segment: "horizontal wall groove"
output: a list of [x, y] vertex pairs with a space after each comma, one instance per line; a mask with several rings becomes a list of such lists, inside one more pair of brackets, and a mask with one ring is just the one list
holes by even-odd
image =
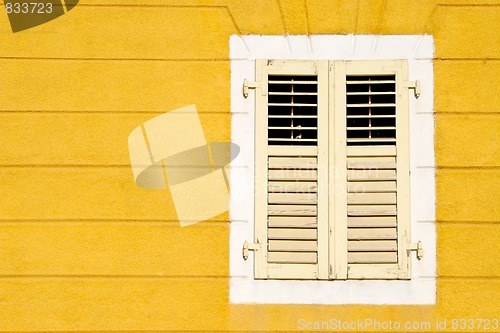
[[473, 166], [442, 166], [438, 165], [439, 166], [436, 166], [437, 170], [462, 171], [489, 171], [500, 170], [500, 166], [483, 166], [479, 165]]
[[1, 56], [0, 60], [6, 60], [39, 61], [142, 61], [173, 62], [225, 62], [229, 63], [230, 62], [228, 58], [199, 58], [195, 59], [185, 58], [101, 58], [83, 57], [84, 58], [75, 57], [17, 57]]
[[435, 61], [437, 60], [440, 61], [496, 61], [500, 60], [500, 58], [496, 58], [487, 57], [483, 58], [436, 58], [432, 59]]
[[495, 111], [484, 112], [484, 111], [479, 112], [471, 111], [436, 111], [435, 109], [434, 114], [438, 115], [457, 116], [500, 116], [500, 111], [495, 112]]
[[[87, 164], [81, 163], [83, 164], [0, 164], [0, 169], [24, 169], [28, 168], [29, 169], [33, 168], [42, 169], [61, 169], [84, 168], [91, 169], [114, 168], [131, 168], [131, 164]], [[210, 168], [210, 166], [186, 165], [178, 165], [173, 168], [181, 169], [203, 169]], [[248, 166], [242, 166], [232, 165], [228, 168], [233, 169], [248, 169]]]
[[436, 220], [437, 225], [438, 224], [445, 225], [451, 225], [455, 224], [460, 225], [483, 225], [500, 224], [500, 221], [466, 221], [446, 220]]
[[0, 164], [0, 168], [23, 168], [21, 169], [30, 168], [58, 168], [131, 168], [130, 164], [95, 164], [97, 165], [91, 164]]
[[499, 280], [500, 282], [500, 276], [457, 276], [443, 275], [439, 275], [438, 273], [437, 278], [439, 280], [449, 280], [454, 281], [461, 280], [465, 281], [476, 280]]
[[[115, 111], [97, 110], [93, 111], [65, 110], [0, 110], [0, 115], [5, 114], [11, 115], [14, 114], [24, 114], [22, 113], [39, 115], [42, 114], [63, 114], [67, 115], [76, 114], [92, 114], [101, 116], [104, 115], [161, 115], [171, 111], [172, 110], [158, 111], [139, 111], [135, 110], [119, 111]], [[232, 114], [228, 111], [199, 111], [198, 114], [202, 117], [205, 115], [228, 115]]]
[[[22, 57], [4, 56], [0, 56], [0, 61], [5, 60], [38, 61], [136, 61], [145, 61], [149, 62], [153, 61], [158, 62], [228, 62], [232, 61], [228, 58], [107, 58], [101, 57], [97, 58], [93, 57]], [[477, 62], [490, 61], [500, 61], [500, 58], [495, 58], [487, 57], [485, 58], [433, 58], [432, 61], [473, 61]], [[247, 61], [253, 59], [245, 58], [240, 59], [232, 59], [237, 60]]]
[[462, 58], [456, 57], [458, 58], [448, 57], [436, 57], [431, 60], [438, 61], [457, 61], [461, 62], [468, 61], [473, 61], [477, 62], [486, 61], [499, 61], [500, 59], [500, 58], [494, 57], [488, 57], [478, 58], [466, 57]]
[[91, 4], [79, 2], [78, 5], [80, 7], [107, 7], [111, 8], [116, 7], [121, 7], [128, 8], [126, 7], [141, 8], [176, 8], [181, 9], [186, 8], [209, 9], [224, 9], [228, 6], [216, 5], [212, 5], [194, 4], [196, 3], [184, 5], [162, 4], [127, 4], [123, 3], [117, 4]]
[[435, 6], [444, 7], [500, 7], [500, 4], [461, 4], [443, 3], [439, 3]]
[[[100, 4], [96, 3], [92, 4], [79, 2], [77, 7], [118, 7], [149, 8], [190, 8], [213, 9], [224, 9], [228, 6], [216, 5], [212, 5], [196, 4], [194, 0], [192, 4], [181, 5], [165, 4], [127, 4], [123, 3], [119, 4]], [[1, 6], [5, 6], [3, 3]], [[58, 6], [57, 4], [54, 6]]]
[[108, 280], [113, 279], [132, 279], [163, 280], [167, 279], [174, 280], [176, 279], [181, 280], [208, 280], [229, 279], [229, 275], [208, 275], [204, 276], [174, 275], [120, 275], [84, 274], [37, 274], [29, 275], [31, 274], [15, 275], [6, 275], [0, 274], [0, 280], [19, 279], [68, 279], [73, 280], [77, 279], [81, 280], [84, 279], [86, 280], [91, 279], [100, 280], [104, 279]]
[[[171, 332], [180, 333], [236, 333], [240, 332], [245, 333], [251, 332], [247, 330], [238, 331], [232, 330], [223, 330], [225, 331], [205, 329], [201, 330], [184, 330], [180, 331], [179, 329], [163, 330], [136, 329], [134, 330], [73, 330], [69, 331], [61, 330], [54, 330], [46, 331], [48, 330], [38, 331], [34, 330], [24, 331], [8, 331], [0, 330], [0, 333], [44, 333], [48, 332], [55, 333], [138, 333], [142, 332], [149, 333], [166, 333]], [[269, 331], [258, 331], [252, 330], [251, 333], [269, 333]], [[272, 333], [291, 333], [288, 331], [277, 331], [273, 330]], [[338, 333], [346, 333], [349, 331], [335, 331]], [[435, 333], [430, 331], [428, 332], [425, 333]]]
[[[21, 224], [52, 224], [56, 225], [65, 224], [75, 225], [92, 224], [110, 224], [115, 225], [120, 224], [143, 225], [163, 225], [166, 227], [179, 227], [179, 220], [142, 220], [132, 219], [128, 220], [120, 219], [82, 219], [68, 218], [66, 219], [42, 219], [44, 220], [36, 219], [0, 219], [0, 226], [4, 225]], [[182, 227], [186, 229], [218, 226], [224, 226], [229, 225], [229, 220], [210, 220], [197, 223], [193, 225]]]

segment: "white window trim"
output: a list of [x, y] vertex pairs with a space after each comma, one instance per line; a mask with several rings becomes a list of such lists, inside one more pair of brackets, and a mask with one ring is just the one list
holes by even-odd
[[[234, 36], [230, 37], [232, 141], [240, 146], [240, 154], [231, 164], [230, 185], [231, 189], [230, 222], [230, 303], [306, 304], [434, 304], [436, 300], [436, 244], [435, 221], [435, 171], [434, 148], [433, 81], [433, 63], [434, 45], [432, 36], [323, 35], [307, 36]], [[255, 106], [254, 91], [246, 100], [242, 95], [242, 84], [244, 79], [255, 80], [255, 59], [352, 60], [408, 59], [409, 81], [420, 80], [422, 91], [419, 100], [410, 96], [410, 158], [411, 228], [412, 242], [422, 241], [424, 248], [424, 258], [419, 261], [412, 254], [412, 280], [297, 281], [293, 280], [254, 280], [253, 253], [246, 262], [241, 257], [243, 241], [253, 242], [254, 216], [254, 116]]]

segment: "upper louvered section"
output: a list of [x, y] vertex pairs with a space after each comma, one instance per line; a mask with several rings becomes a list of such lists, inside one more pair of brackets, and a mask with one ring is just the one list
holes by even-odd
[[365, 76], [353, 75], [346, 76], [347, 126], [347, 146], [364, 145], [394, 145], [396, 141], [396, 86], [395, 75], [369, 75]]
[[318, 84], [316, 75], [268, 75], [268, 145], [308, 145], [313, 146], [317, 145], [318, 95]]
[[286, 155], [268, 156], [268, 259], [268, 263], [293, 264], [316, 264], [318, 247], [317, 226], [317, 205], [318, 201], [317, 192], [317, 156]]

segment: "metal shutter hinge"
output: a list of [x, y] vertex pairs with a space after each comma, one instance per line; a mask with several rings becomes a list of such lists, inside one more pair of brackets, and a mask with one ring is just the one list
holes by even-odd
[[414, 89], [414, 95], [417, 99], [420, 97], [421, 91], [420, 81], [418, 80], [414, 81], [408, 81], [406, 86], [410, 89]]
[[407, 248], [408, 254], [412, 251], [414, 251], [416, 252], [416, 256], [418, 260], [421, 260], [423, 256], [423, 251], [422, 242], [420, 241], [416, 242], [418, 243], [414, 243], [408, 244]]
[[243, 86], [243, 94], [244, 98], [247, 98], [249, 93], [249, 89], [252, 89], [261, 88], [262, 92], [262, 94], [264, 97], [267, 93], [260, 82], [250, 82], [246, 79], [244, 79]]
[[253, 251], [260, 250], [261, 248], [261, 244], [257, 243], [248, 243], [246, 240], [243, 245], [242, 253], [244, 261], [245, 260], [247, 260], [249, 255], [249, 251]]

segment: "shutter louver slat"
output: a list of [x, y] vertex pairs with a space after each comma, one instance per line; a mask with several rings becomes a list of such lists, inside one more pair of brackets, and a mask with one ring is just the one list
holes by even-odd
[[348, 251], [353, 252], [365, 252], [367, 251], [372, 252], [383, 251], [381, 252], [393, 251], [397, 251], [397, 241], [393, 240], [388, 240], [386, 241], [348, 241]]
[[291, 240], [315, 240], [317, 235], [315, 229], [299, 229], [293, 228], [295, 229], [281, 228], [269, 228], [269, 234], [268, 239]]
[[268, 181], [268, 192], [271, 193], [308, 193], [312, 192], [313, 193], [317, 192], [317, 182], [309, 182], [303, 181], [299, 182], [297, 181], [293, 182], [279, 181]]
[[393, 263], [397, 262], [397, 254], [396, 250], [391, 252], [348, 252], [348, 262], [352, 264], [376, 264], [374, 263], [381, 264], [386, 264]]
[[392, 180], [396, 180], [397, 176], [395, 168], [391, 170], [371, 169], [350, 169], [347, 173], [347, 177], [348, 181], [373, 181]]
[[315, 170], [304, 170], [282, 169], [269, 169], [268, 176], [270, 181], [280, 180], [287, 181], [317, 181], [317, 174]]
[[317, 209], [315, 205], [268, 205], [268, 216], [307, 216], [317, 216]]
[[370, 226], [366, 228], [348, 228], [348, 240], [368, 240], [389, 239], [396, 239], [397, 235], [396, 228], [382, 228]]
[[273, 252], [275, 251], [278, 252], [317, 252], [317, 241], [300, 241], [278, 240], [269, 240], [269, 250]]
[[317, 198], [316, 194], [289, 193], [269, 193], [268, 196], [269, 200], [269, 204], [317, 204]]
[[272, 216], [268, 218], [268, 226], [271, 228], [275, 227], [278, 228], [317, 228], [317, 217], [301, 217], [279, 216]]
[[348, 227], [354, 228], [361, 227], [359, 228], [374, 227], [396, 227], [396, 216], [380, 216], [370, 217], [372, 216], [364, 217], [356, 217], [350, 216], [347, 220]]

